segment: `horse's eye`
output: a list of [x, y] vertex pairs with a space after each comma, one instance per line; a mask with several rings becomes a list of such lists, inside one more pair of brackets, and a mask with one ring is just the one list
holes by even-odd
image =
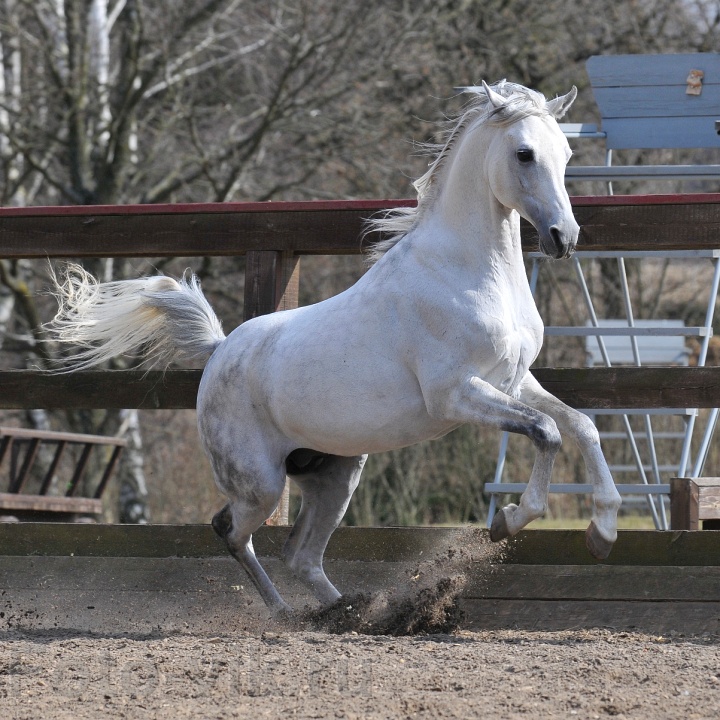
[[533, 161], [535, 157], [533, 150], [529, 149], [519, 149], [516, 154], [518, 159], [521, 163], [528, 163]]

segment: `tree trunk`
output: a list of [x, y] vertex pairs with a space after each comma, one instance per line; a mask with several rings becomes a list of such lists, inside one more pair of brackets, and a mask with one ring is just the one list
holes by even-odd
[[120, 415], [122, 419], [121, 432], [126, 435], [129, 443], [123, 454], [118, 470], [119, 492], [119, 519], [120, 523], [139, 524], [148, 524], [150, 517], [149, 509], [147, 504], [148, 494], [144, 472], [144, 461], [142, 447], [142, 439], [139, 420], [138, 410], [120, 410]]

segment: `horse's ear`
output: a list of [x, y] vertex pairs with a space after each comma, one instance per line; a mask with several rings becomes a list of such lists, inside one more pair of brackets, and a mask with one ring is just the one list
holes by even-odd
[[496, 109], [501, 107], [506, 104], [506, 99], [487, 85], [487, 84], [483, 79], [482, 84], [483, 88], [487, 96], [489, 101]]
[[568, 94], [558, 97], [547, 102], [547, 108], [551, 115], [556, 119], [562, 118], [570, 107], [577, 96], [577, 89], [574, 85]]

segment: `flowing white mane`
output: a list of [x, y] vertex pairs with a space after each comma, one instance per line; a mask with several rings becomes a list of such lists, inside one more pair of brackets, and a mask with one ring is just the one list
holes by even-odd
[[432, 156], [427, 172], [412, 183], [417, 195], [417, 206], [392, 209], [367, 221], [367, 233], [380, 233], [388, 237], [374, 244], [367, 252], [369, 265], [376, 262], [416, 226], [424, 211], [430, 204], [436, 193], [438, 176], [457, 140], [467, 128], [478, 123], [486, 123], [497, 126], [509, 125], [531, 115], [540, 116], [549, 115], [546, 98], [540, 93], [520, 85], [503, 80], [491, 86], [492, 90], [508, 100], [498, 108], [492, 104], [482, 86], [464, 89], [471, 94], [471, 100], [460, 113], [443, 124], [440, 143], [422, 145], [423, 150]]

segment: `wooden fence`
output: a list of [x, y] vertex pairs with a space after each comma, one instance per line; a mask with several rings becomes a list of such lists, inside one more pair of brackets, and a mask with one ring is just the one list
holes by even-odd
[[[364, 220], [379, 210], [412, 204], [411, 200], [120, 206], [79, 206], [0, 209], [0, 258], [47, 258], [213, 256], [246, 255], [244, 318], [297, 306], [301, 256], [313, 254], [360, 254]], [[580, 197], [571, 200], [581, 228], [579, 249], [634, 251], [720, 248], [720, 194]], [[86, 372], [57, 376], [28, 370], [0, 372], [0, 408], [27, 408], [194, 408], [200, 372], [181, 370], [146, 374], [140, 371]], [[645, 407], [720, 407], [720, 369], [710, 367], [626, 368], [540, 369], [533, 371], [543, 385], [569, 404], [586, 408]], [[526, 250], [532, 250], [534, 230], [523, 222], [523, 243]]]
[[[452, 575], [461, 569], [467, 580], [460, 596], [464, 630], [520, 629], [538, 631], [574, 630], [598, 627], [654, 633], [720, 633], [720, 532], [622, 531], [608, 560], [600, 565], [587, 553], [582, 530], [524, 531], [493, 551], [484, 530], [441, 528], [371, 528], [341, 527], [332, 535], [325, 558], [325, 570], [343, 593], [407, 592], [408, 599], [420, 566]], [[99, 633], [232, 633], [243, 627], [258, 627], [268, 620], [268, 611], [225, 546], [208, 525], [0, 525], [0, 630]], [[285, 598], [297, 609], [314, 602], [279, 559], [289, 528], [263, 527], [253, 535], [255, 550]], [[446, 554], [451, 547], [466, 547], [478, 552], [478, 562], [452, 561]]]

